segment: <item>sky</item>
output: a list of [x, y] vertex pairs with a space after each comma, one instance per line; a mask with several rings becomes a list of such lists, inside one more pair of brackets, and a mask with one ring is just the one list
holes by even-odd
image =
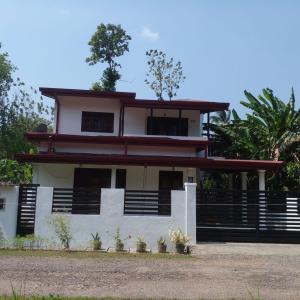
[[41, 1], [27, 0], [0, 0], [0, 39], [2, 50], [8, 52], [11, 60], [18, 68], [17, 74], [28, 86], [39, 87], [53, 87], [83, 89], [89, 89], [93, 83], [100, 78], [105, 65], [89, 66], [84, 60], [90, 55], [88, 41], [100, 23], [120, 24], [132, 38], [129, 45], [129, 51], [120, 58], [122, 79], [117, 86], [118, 91], [137, 92], [137, 98], [148, 99], [155, 99], [155, 95], [144, 82], [147, 69], [145, 52], [150, 49], [163, 50], [168, 56], [181, 61], [186, 79], [179, 90], [177, 98], [184, 98], [227, 102], [242, 115], [245, 111], [239, 102], [245, 99], [243, 91], [247, 90], [256, 95], [264, 88], [270, 87], [278, 97], [285, 101], [289, 99], [291, 88], [294, 86], [298, 108], [300, 104], [300, 78], [299, 74], [300, 40], [300, 1], [296, 0], [150, 0], [45, 0]]

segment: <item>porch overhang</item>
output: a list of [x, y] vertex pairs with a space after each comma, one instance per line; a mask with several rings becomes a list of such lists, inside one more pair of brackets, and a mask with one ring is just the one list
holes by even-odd
[[93, 164], [100, 165], [123, 165], [146, 166], [161, 166], [180, 167], [199, 168], [203, 170], [236, 170], [240, 171], [261, 170], [279, 171], [283, 165], [282, 161], [250, 160], [218, 159], [195, 157], [163, 156], [151, 156], [129, 155], [121, 155], [117, 154], [111, 155], [105, 155], [82, 153], [59, 153], [54, 153], [22, 154], [16, 154], [16, 160], [20, 162], [43, 163]]

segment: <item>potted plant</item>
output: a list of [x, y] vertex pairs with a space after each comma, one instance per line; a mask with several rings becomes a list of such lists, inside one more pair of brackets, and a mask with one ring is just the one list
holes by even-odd
[[115, 237], [115, 250], [118, 252], [120, 252], [124, 250], [124, 243], [121, 238], [120, 234], [120, 230], [118, 226]]
[[101, 250], [102, 243], [99, 233], [98, 235], [98, 231], [95, 235], [91, 234], [93, 239], [92, 242], [93, 246], [93, 250], [95, 251], [97, 250]]
[[183, 233], [181, 229], [173, 230], [172, 228], [169, 233], [170, 235], [171, 242], [175, 245], [176, 251], [176, 253], [183, 254], [187, 243], [190, 241], [190, 237], [189, 237]]
[[136, 244], [136, 251], [140, 253], [142, 253], [146, 252], [146, 247], [147, 245], [145, 241], [143, 236], [139, 236], [137, 239]]
[[158, 252], [161, 253], [166, 253], [167, 246], [165, 240], [165, 239], [162, 235], [157, 242], [158, 248]]

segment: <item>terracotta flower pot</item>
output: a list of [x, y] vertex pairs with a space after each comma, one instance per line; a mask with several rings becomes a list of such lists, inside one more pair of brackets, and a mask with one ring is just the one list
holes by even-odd
[[140, 242], [135, 246], [137, 246], [136, 251], [141, 253], [146, 252], [146, 243], [144, 242]]
[[116, 242], [115, 249], [117, 252], [120, 252], [124, 250], [124, 243], [120, 242]]
[[161, 253], [166, 253], [167, 245], [165, 244], [158, 244], [158, 252]]
[[99, 250], [101, 250], [102, 242], [100, 241], [93, 241], [93, 249], [94, 251]]
[[176, 253], [180, 254], [184, 254], [185, 246], [184, 244], [176, 244]]

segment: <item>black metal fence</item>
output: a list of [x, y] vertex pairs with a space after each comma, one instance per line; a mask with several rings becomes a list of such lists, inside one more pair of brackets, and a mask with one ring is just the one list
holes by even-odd
[[37, 190], [38, 184], [24, 184], [19, 187], [18, 209], [17, 220], [17, 227], [16, 234], [21, 236], [34, 233], [36, 202]]
[[81, 188], [77, 189], [69, 188], [54, 188], [53, 193], [52, 212], [60, 212], [76, 214], [100, 214], [101, 189], [85, 189]]
[[129, 190], [125, 189], [124, 206], [124, 214], [127, 215], [171, 215], [171, 190]]
[[216, 189], [212, 190], [197, 190], [197, 205], [196, 209], [197, 227], [197, 241], [249, 241], [272, 242], [300, 242], [300, 207], [299, 202], [300, 196], [300, 192], [270, 191], [257, 191], [249, 190], [245, 191], [235, 190], [223, 190]]

